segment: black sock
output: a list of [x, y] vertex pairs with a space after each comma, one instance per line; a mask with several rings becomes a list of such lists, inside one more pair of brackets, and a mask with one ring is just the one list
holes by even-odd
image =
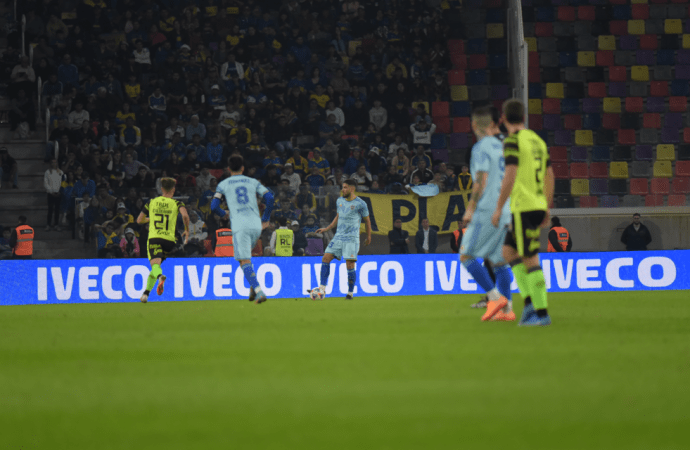
[[532, 304], [532, 301], [530, 296], [529, 296], [524, 299], [524, 305], [527, 306]]
[[548, 315], [547, 309], [537, 309], [536, 312], [537, 316], [541, 318], [547, 317]]
[[149, 290], [145, 290], [144, 293], [145, 295], [149, 295], [150, 293], [150, 291]]

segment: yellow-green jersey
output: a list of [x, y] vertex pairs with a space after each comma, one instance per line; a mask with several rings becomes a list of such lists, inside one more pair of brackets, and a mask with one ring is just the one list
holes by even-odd
[[505, 138], [504, 143], [505, 165], [517, 165], [517, 173], [515, 183], [510, 196], [511, 213], [516, 213], [541, 210], [545, 212], [548, 208], [547, 201], [544, 191], [544, 182], [547, 169], [551, 164], [546, 143], [532, 130], [524, 129]]
[[156, 238], [165, 239], [174, 242], [176, 241], [175, 236], [177, 217], [178, 219], [179, 209], [184, 207], [183, 203], [174, 199], [161, 196], [150, 200], [143, 208], [144, 214], [150, 218], [149, 231], [149, 240]]

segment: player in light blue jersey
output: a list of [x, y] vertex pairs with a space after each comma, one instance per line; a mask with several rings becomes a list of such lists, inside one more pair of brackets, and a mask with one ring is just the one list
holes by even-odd
[[[234, 257], [239, 263], [250, 286], [249, 301], [263, 302], [267, 299], [258, 282], [251, 260], [251, 251], [261, 234], [262, 230], [268, 226], [274, 201], [272, 193], [257, 180], [243, 175], [244, 169], [244, 162], [241, 156], [236, 155], [230, 157], [229, 162], [231, 176], [219, 183], [210, 208], [221, 217], [225, 216], [226, 212], [220, 208], [221, 199], [225, 197], [228, 207], [233, 235]], [[266, 206], [262, 218], [260, 215], [257, 196], [261, 196]]]
[[[509, 206], [506, 202], [498, 228], [493, 226], [491, 219], [497, 203], [505, 170], [502, 142], [495, 135], [499, 132], [498, 125], [493, 119], [490, 107], [481, 107], [472, 112], [472, 128], [478, 140], [471, 152], [470, 170], [473, 181], [473, 190], [463, 218], [468, 230], [463, 235], [460, 247], [460, 260], [479, 285], [488, 293], [487, 312], [482, 316], [482, 320], [497, 320], [512, 321], [516, 319], [512, 308], [510, 285], [512, 280], [511, 272], [502, 255], [502, 249], [511, 219]], [[492, 281], [488, 271], [474, 258], [482, 258], [490, 261], [494, 268], [496, 282]]]
[[352, 180], [345, 180], [342, 187], [341, 196], [336, 202], [337, 213], [333, 221], [328, 227], [319, 229], [316, 233], [323, 233], [337, 226], [336, 233], [326, 249], [322, 261], [320, 287], [324, 293], [330, 272], [330, 263], [334, 258], [346, 260], [348, 284], [348, 291], [346, 299], [353, 299], [356, 276], [356, 271], [355, 267], [360, 245], [360, 224], [364, 220], [367, 235], [364, 244], [369, 245], [371, 241], [371, 223], [367, 204], [355, 194], [357, 183]]

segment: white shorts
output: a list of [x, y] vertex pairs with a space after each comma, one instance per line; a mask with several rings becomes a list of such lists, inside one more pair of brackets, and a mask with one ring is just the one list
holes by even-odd
[[505, 264], [502, 251], [510, 222], [510, 216], [506, 215], [502, 217], [498, 228], [494, 227], [491, 221], [491, 217], [485, 213], [475, 213], [475, 214], [462, 238], [460, 249], [460, 254], [470, 256], [477, 258], [488, 259], [495, 265]]
[[359, 251], [360, 244], [359, 240], [355, 241], [348, 241], [338, 240], [332, 239], [328, 245], [325, 251], [325, 253], [333, 254], [336, 259], [357, 260], [358, 251]]

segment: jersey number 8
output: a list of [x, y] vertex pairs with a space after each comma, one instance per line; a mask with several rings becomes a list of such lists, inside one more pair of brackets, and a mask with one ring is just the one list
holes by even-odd
[[248, 203], [249, 202], [249, 198], [247, 194], [247, 188], [242, 186], [236, 188], [235, 192], [237, 199], [237, 200], [240, 205], [244, 205]]

